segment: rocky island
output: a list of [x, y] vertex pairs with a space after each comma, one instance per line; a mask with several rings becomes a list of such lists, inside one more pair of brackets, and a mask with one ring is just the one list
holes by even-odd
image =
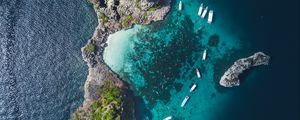
[[221, 78], [220, 82], [218, 83], [222, 86], [227, 87], [231, 87], [238, 86], [240, 85], [240, 81], [239, 76], [241, 74], [246, 70], [251, 69], [249, 68], [261, 65], [268, 65], [270, 57], [265, 54], [262, 52], [258, 52], [253, 55], [247, 58], [243, 58], [236, 61], [234, 63], [224, 74]]
[[106, 46], [108, 35], [120, 30], [130, 28], [134, 24], [148, 24], [152, 21], [158, 21], [163, 19], [170, 9], [171, 0], [88, 0], [92, 3], [98, 19], [98, 25], [92, 37], [85, 46], [81, 49], [83, 58], [87, 65], [89, 73], [84, 86], [84, 101], [82, 106], [80, 107], [72, 114], [71, 119], [80, 120], [88, 120], [92, 119], [99, 120], [135, 120], [134, 114], [135, 112], [133, 108], [134, 107], [133, 94], [126, 82], [121, 80], [103, 61], [103, 56], [102, 58], [103, 51]]

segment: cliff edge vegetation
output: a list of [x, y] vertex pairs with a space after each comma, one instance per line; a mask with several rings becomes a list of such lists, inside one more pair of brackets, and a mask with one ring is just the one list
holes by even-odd
[[148, 24], [152, 21], [158, 21], [164, 18], [170, 9], [171, 0], [89, 0], [93, 7], [97, 15], [98, 20], [98, 24], [92, 37], [88, 42], [81, 50], [83, 59], [88, 67], [88, 75], [84, 85], [84, 103], [71, 115], [71, 119], [78, 120], [135, 120], [134, 99], [133, 101], [134, 96], [128, 84], [122, 80], [104, 63], [102, 54], [106, 46], [106, 42], [109, 35], [122, 29], [128, 29], [134, 24]]

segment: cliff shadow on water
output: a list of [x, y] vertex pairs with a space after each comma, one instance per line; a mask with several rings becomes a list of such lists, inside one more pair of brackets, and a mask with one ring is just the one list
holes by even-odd
[[122, 80], [124, 80], [124, 82], [126, 82], [129, 86], [130, 84], [130, 92], [133, 94], [132, 97], [133, 95], [134, 105], [135, 103], [134, 107], [135, 111], [134, 115], [137, 120], [143, 120], [152, 119], [152, 115], [153, 116], [151, 112], [147, 106], [141, 95], [137, 94], [138, 92], [138, 90], [133, 86], [132, 85], [134, 84], [131, 79], [130, 76], [131, 75], [127, 72], [123, 70], [125, 69], [120, 69], [122, 70], [118, 71], [118, 75], [121, 76]]
[[146, 104], [141, 96], [136, 96], [134, 97], [135, 105], [135, 113], [136, 111], [135, 115], [136, 119], [139, 120], [152, 119], [152, 115], [153, 116], [151, 112], [147, 107]]

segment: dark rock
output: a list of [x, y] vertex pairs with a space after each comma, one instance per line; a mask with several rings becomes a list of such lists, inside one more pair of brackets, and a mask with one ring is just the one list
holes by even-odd
[[218, 45], [219, 41], [219, 36], [216, 34], [213, 35], [209, 37], [208, 45], [212, 47], [216, 47]]
[[236, 61], [234, 63], [224, 74], [221, 78], [220, 82], [218, 83], [222, 86], [227, 87], [239, 86], [240, 85], [240, 81], [239, 76], [240, 75], [246, 70], [251, 69], [249, 68], [261, 65], [268, 65], [270, 57], [261, 52], [258, 52], [253, 55], [247, 58], [243, 58]]

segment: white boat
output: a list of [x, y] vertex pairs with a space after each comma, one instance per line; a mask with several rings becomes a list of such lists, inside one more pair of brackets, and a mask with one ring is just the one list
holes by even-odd
[[184, 107], [189, 98], [189, 96], [186, 96], [182, 103], [181, 102], [181, 107]]
[[170, 120], [174, 117], [173, 116], [169, 116], [163, 119], [164, 120]]
[[202, 19], [205, 18], [206, 15], [208, 10], [208, 7], [206, 7], [203, 12], [201, 16]]
[[208, 23], [211, 24], [213, 19], [213, 10], [210, 10], [208, 16]]
[[197, 69], [196, 68], [197, 77], [200, 78], [201, 78], [201, 75], [199, 70]]
[[193, 85], [190, 90], [190, 92], [193, 92], [197, 86], [198, 85], [194, 84]]
[[180, 1], [179, 4], [179, 9], [181, 12], [182, 8], [182, 1]]
[[207, 50], [204, 50], [202, 58], [202, 60], [206, 60], [207, 52]]
[[198, 17], [199, 15], [200, 17], [203, 10], [203, 3], [201, 3], [198, 13]]

